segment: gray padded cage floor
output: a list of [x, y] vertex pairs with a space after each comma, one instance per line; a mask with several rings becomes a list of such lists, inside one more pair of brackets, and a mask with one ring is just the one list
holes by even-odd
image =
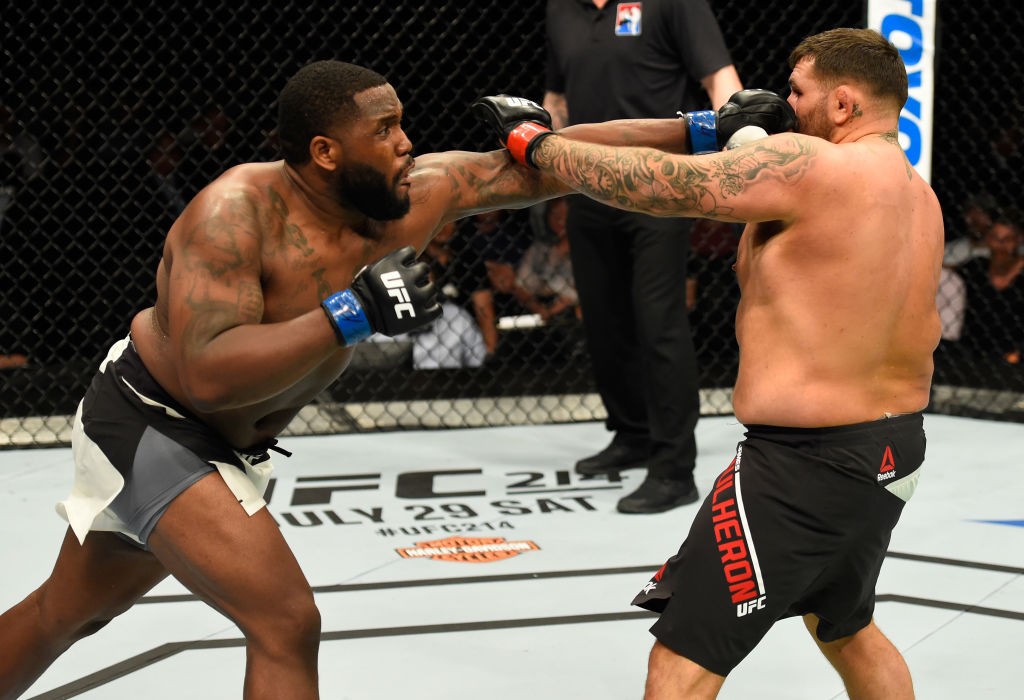
[[[696, 505], [653, 516], [619, 516], [613, 504], [643, 476], [634, 469], [616, 480], [581, 481], [571, 470], [574, 461], [603, 445], [609, 436], [599, 422], [577, 424], [293, 437], [281, 443], [295, 455], [276, 459], [276, 479], [269, 506], [315, 589], [324, 620], [320, 660], [322, 697], [334, 699], [391, 700], [395, 698], [560, 700], [565, 697], [616, 700], [642, 697], [652, 618], [628, 602], [684, 538]], [[1019, 697], [1018, 663], [1024, 652], [1024, 429], [1020, 424], [927, 414], [928, 454], [921, 482], [896, 531], [878, 585], [877, 621], [906, 657], [920, 698], [940, 700]], [[165, 581], [133, 609], [70, 650], [26, 693], [25, 698], [239, 698], [245, 659], [239, 630], [173, 581]], [[0, 556], [6, 564], [0, 582], [0, 608], [7, 608], [39, 584], [49, 571], [65, 526], [52, 509], [68, 490], [72, 468], [69, 448], [0, 451]], [[822, 700], [845, 697], [841, 684], [797, 619], [781, 622], [727, 681], [720, 698]], [[703, 495], [730, 459], [743, 430], [732, 416], [703, 417], [698, 426], [697, 483]], [[472, 562], [432, 558], [452, 541], [493, 552]], [[431, 493], [411, 493], [405, 485], [437, 470]]]

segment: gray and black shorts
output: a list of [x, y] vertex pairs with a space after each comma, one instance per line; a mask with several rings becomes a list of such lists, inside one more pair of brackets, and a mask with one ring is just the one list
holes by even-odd
[[75, 457], [75, 483], [68, 499], [58, 504], [57, 511], [67, 519], [81, 542], [89, 530], [107, 530], [121, 533], [143, 547], [161, 516], [176, 497], [206, 475], [218, 470], [249, 514], [266, 505], [262, 498], [272, 468], [265, 444], [238, 452], [219, 435], [172, 398], [149, 374], [129, 338], [116, 343], [92, 381], [77, 411], [71, 446]]

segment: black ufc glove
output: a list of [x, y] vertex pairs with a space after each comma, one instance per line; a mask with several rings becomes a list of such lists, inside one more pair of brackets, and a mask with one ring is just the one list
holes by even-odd
[[755, 126], [761, 128], [770, 135], [796, 130], [797, 124], [796, 116], [789, 102], [771, 90], [747, 89], [735, 93], [717, 112], [719, 149], [724, 148], [734, 134], [743, 126]]
[[503, 95], [483, 97], [473, 102], [471, 106], [498, 136], [500, 144], [507, 148], [512, 156], [517, 162], [533, 167], [532, 154], [543, 138], [551, 134], [551, 115], [539, 105], [529, 99]]
[[717, 112], [707, 111], [692, 112], [682, 115], [689, 127], [691, 152], [697, 154], [715, 152], [723, 149], [740, 128], [752, 126], [762, 129], [769, 135], [795, 130], [797, 125], [794, 111], [785, 99], [770, 90], [746, 89], [735, 93]]
[[351, 346], [377, 332], [390, 336], [400, 335], [429, 323], [442, 314], [427, 263], [415, 261], [415, 249], [410, 245], [387, 254], [363, 268], [356, 276], [351, 287], [328, 297], [321, 304], [342, 346]]

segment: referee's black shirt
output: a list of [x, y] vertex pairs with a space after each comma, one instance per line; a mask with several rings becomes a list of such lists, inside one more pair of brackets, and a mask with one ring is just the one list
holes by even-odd
[[700, 84], [701, 79], [731, 64], [732, 60], [714, 16], [705, 0], [643, 0], [639, 2], [618, 2], [610, 0], [599, 11], [591, 0], [547, 0], [547, 47], [546, 90], [566, 95], [569, 124], [598, 122], [624, 118], [670, 118], [679, 110], [709, 109], [710, 103]]

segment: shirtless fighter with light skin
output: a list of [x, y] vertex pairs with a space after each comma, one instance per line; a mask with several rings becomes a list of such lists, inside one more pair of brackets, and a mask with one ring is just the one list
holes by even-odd
[[[401, 127], [402, 107], [394, 89], [378, 73], [327, 60], [306, 66], [285, 87], [280, 128], [285, 161], [239, 165], [215, 180], [194, 199], [168, 233], [158, 271], [156, 305], [139, 313], [131, 323], [132, 370], [162, 396], [157, 418], [148, 413], [153, 403], [109, 394], [103, 399], [167, 434], [199, 435], [216, 454], [262, 445], [281, 432], [300, 409], [341, 375], [351, 359], [353, 344], [374, 331], [393, 335], [435, 318], [439, 311], [425, 265], [412, 259], [446, 223], [481, 211], [525, 206], [572, 190], [555, 179], [515, 163], [506, 151], [437, 153], [412, 158], [412, 145]], [[246, 638], [245, 698], [318, 698], [317, 667], [320, 619], [311, 588], [273, 519], [262, 506], [247, 514], [223, 474], [205, 461], [163, 437], [151, 453], [159, 471], [181, 466], [157, 459], [184, 453], [182, 463], [199, 464], [193, 483], [168, 497], [164, 509], [148, 514], [151, 532], [95, 524], [123, 514], [93, 511], [80, 529], [69, 529], [47, 582], [0, 617], [0, 698], [17, 698], [59, 655], [79, 639], [96, 632], [169, 574], [237, 624]], [[684, 150], [688, 141], [682, 120], [670, 119], [574, 126], [566, 132], [598, 142]], [[150, 467], [149, 483], [160, 479], [151, 464], [141, 464], [132, 442], [125, 483]], [[129, 428], [116, 422], [103, 454], [121, 449]], [[509, 112], [543, 113], [537, 105], [503, 104]], [[397, 280], [409, 298], [396, 300], [391, 284]], [[109, 375], [129, 352], [124, 353], [93, 380]], [[87, 409], [103, 424], [111, 410]], [[301, 124], [319, 109], [319, 123]], [[120, 375], [135, 394], [149, 398]], [[107, 495], [121, 498], [128, 485]]]
[[[553, 175], [591, 198], [625, 209], [665, 216], [688, 216], [747, 223], [734, 265], [742, 295], [735, 318], [741, 361], [733, 397], [735, 416], [745, 425], [794, 428], [808, 436], [838, 426], [892, 422], [883, 417], [919, 412], [928, 404], [934, 351], [941, 334], [935, 299], [943, 250], [943, 226], [939, 204], [931, 188], [910, 166], [897, 141], [898, 116], [907, 96], [906, 74], [895, 47], [870, 30], [834, 30], [805, 40], [792, 54], [789, 103], [797, 116], [798, 133], [779, 134], [713, 155], [679, 156], [648, 149], [592, 145], [535, 129], [522, 133], [509, 123], [504, 130], [511, 150], [523, 153], [523, 161]], [[913, 698], [912, 682], [904, 659], [872, 621], [874, 579], [865, 571], [870, 600], [867, 614], [842, 637], [823, 641], [815, 608], [794, 596], [792, 608], [780, 608], [774, 619], [800, 613], [825, 656], [840, 673], [851, 698]], [[702, 628], [677, 615], [676, 650], [665, 644], [656, 624], [646, 686], [646, 700], [715, 697], [729, 671], [757, 642], [771, 621], [728, 659], [718, 659], [708, 648], [686, 642]], [[726, 613], [721, 626], [741, 626], [757, 616]], [[881, 533], [877, 566], [884, 555], [890, 527]], [[879, 461], [869, 465], [865, 488], [871, 489]], [[692, 577], [703, 559], [680, 574]], [[773, 590], [769, 577], [765, 602], [773, 601]], [[707, 662], [687, 658], [707, 653]], [[649, 585], [661, 584], [661, 571]], [[692, 529], [689, 546], [698, 546]]]

